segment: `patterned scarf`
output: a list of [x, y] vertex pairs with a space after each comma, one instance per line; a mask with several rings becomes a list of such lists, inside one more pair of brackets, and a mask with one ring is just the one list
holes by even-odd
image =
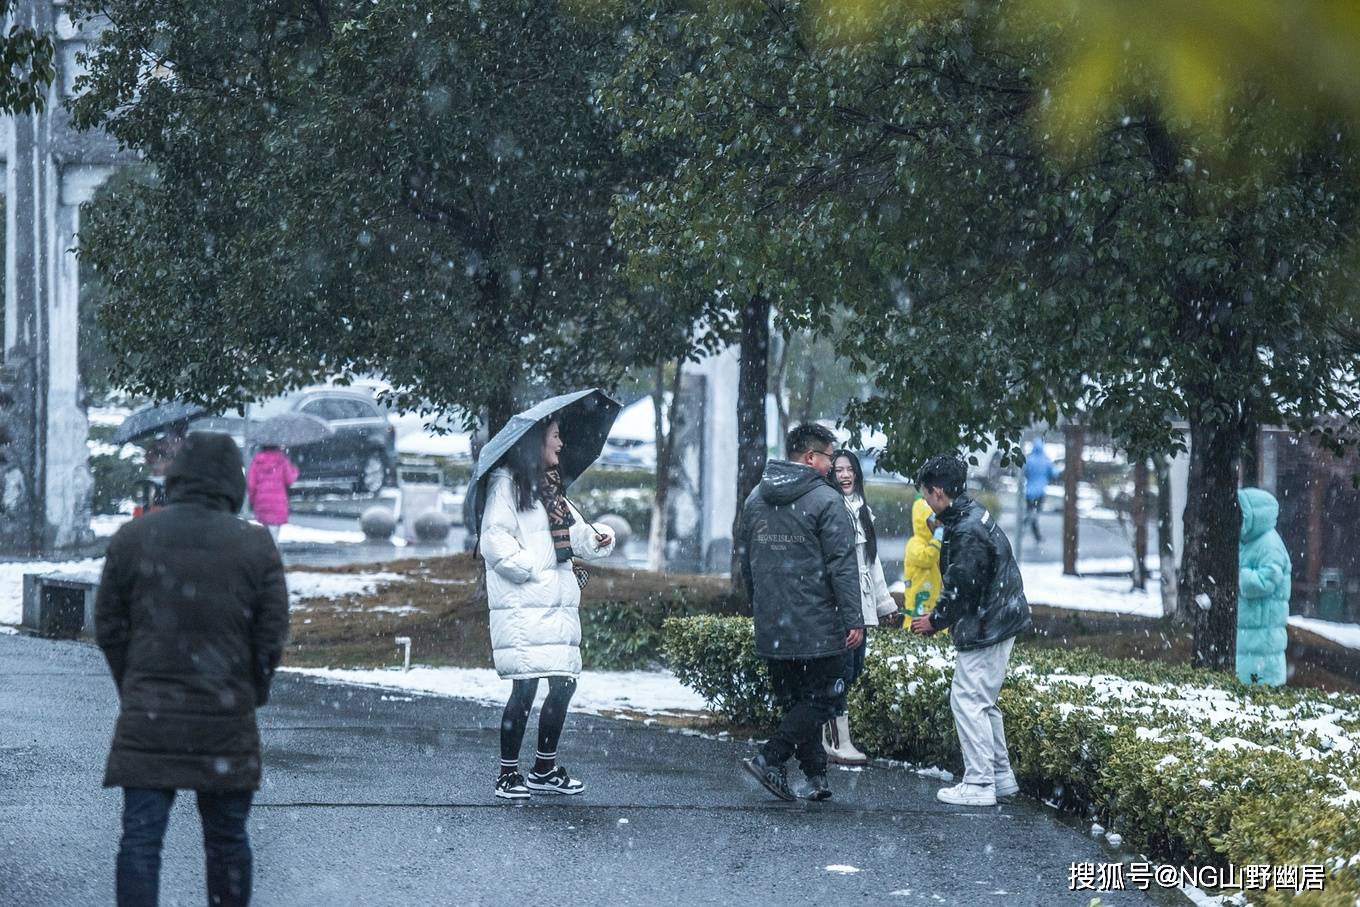
[[570, 527], [576, 522], [564, 494], [564, 485], [559, 469], [555, 467], [546, 470], [539, 488], [539, 498], [547, 512], [557, 562], [562, 563], [572, 559], [572, 551]]

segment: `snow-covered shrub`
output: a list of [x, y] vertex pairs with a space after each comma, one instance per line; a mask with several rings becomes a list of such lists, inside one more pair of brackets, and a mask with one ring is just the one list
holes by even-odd
[[[1186, 865], [1326, 865], [1328, 874], [1324, 892], [1252, 892], [1252, 903], [1355, 904], [1360, 893], [1360, 698], [1309, 690], [1248, 688], [1230, 676], [1145, 662], [1110, 659], [1080, 650], [1029, 649], [1016, 648], [1001, 699], [1014, 766], [1025, 790], [1059, 807], [1092, 813], [1134, 848], [1165, 860]], [[870, 754], [957, 769], [962, 765], [948, 700], [954, 660], [947, 643], [881, 629], [874, 633], [864, 675], [852, 694], [850, 709], [856, 741]], [[762, 662], [754, 656], [750, 619], [710, 618], [669, 621], [666, 626], [666, 660], [678, 677], [736, 723], [772, 722]]]

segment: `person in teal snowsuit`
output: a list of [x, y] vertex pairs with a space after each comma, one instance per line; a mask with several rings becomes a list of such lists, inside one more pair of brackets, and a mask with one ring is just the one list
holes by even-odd
[[1279, 504], [1273, 495], [1263, 489], [1248, 488], [1237, 491], [1242, 515], [1239, 556], [1239, 598], [1237, 615], [1236, 674], [1243, 683], [1279, 686], [1286, 682], [1287, 623], [1291, 592], [1291, 565], [1287, 549], [1275, 528], [1279, 513]]

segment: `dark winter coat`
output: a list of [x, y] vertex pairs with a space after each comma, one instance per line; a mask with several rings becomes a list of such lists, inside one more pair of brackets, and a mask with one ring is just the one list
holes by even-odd
[[122, 704], [103, 781], [108, 786], [225, 791], [258, 789], [261, 773], [260, 744], [255, 709], [267, 701], [271, 680], [280, 659], [288, 628], [288, 600], [281, 560], [267, 530], [237, 518], [246, 492], [241, 454], [229, 435], [192, 433], [166, 474], [168, 506], [126, 524], [111, 540], [98, 593], [95, 618], [97, 641], [107, 658]]
[[957, 498], [939, 517], [944, 529], [941, 557], [942, 587], [936, 607], [930, 618], [935, 630], [950, 629], [957, 650], [970, 650], [988, 647], [1020, 634], [1031, 627], [1031, 613], [1024, 594], [1022, 579], [1008, 539], [985, 508], [965, 494]]
[[839, 491], [813, 468], [776, 459], [768, 463], [761, 482], [745, 501], [740, 539], [743, 576], [754, 617], [756, 652], [763, 658], [788, 660], [818, 658], [845, 652], [848, 630], [864, 626], [855, 531]]

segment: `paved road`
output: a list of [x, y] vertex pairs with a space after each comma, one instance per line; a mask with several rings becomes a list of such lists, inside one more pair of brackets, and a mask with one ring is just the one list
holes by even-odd
[[[933, 782], [897, 769], [834, 774], [835, 801], [817, 805], [776, 803], [745, 784], [736, 766], [748, 745], [676, 734], [632, 723], [573, 715], [561, 745], [569, 766], [592, 787], [574, 800], [539, 798], [521, 807], [498, 802], [489, 795], [499, 716], [496, 710], [457, 700], [404, 696], [283, 676], [263, 717], [267, 779], [250, 822], [257, 858], [257, 905], [594, 904], [912, 904], [1085, 905], [1090, 898], [1067, 891], [1069, 862], [1113, 860], [1113, 854], [1026, 800], [992, 809], [958, 809], [936, 803]], [[30, 907], [109, 904], [119, 811], [119, 795], [99, 788], [102, 763], [115, 712], [114, 695], [97, 649], [79, 644], [0, 635], [0, 903]], [[191, 798], [181, 797], [172, 816], [162, 883], [164, 905], [200, 905], [202, 901], [201, 849]], [[1137, 891], [1105, 896], [1106, 905], [1155, 904]], [[826, 871], [838, 863], [862, 870], [847, 876]]]

